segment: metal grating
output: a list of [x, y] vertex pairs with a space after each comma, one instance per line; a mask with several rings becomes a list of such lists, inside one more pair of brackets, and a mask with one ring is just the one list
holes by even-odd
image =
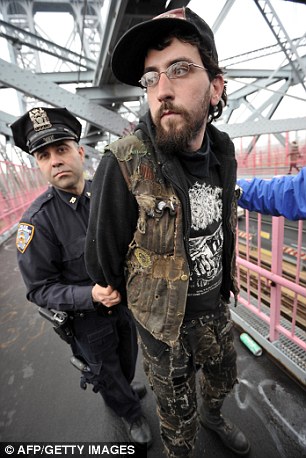
[[[306, 386], [306, 352], [297, 345], [281, 334], [278, 340], [274, 342], [270, 342], [268, 339], [269, 333], [269, 325], [263, 321], [243, 305], [239, 305], [236, 307], [231, 306], [231, 312], [233, 321], [253, 337], [265, 350], [279, 361], [285, 369], [286, 369], [296, 377], [302, 384]], [[297, 327], [294, 334], [306, 343], [306, 332]], [[291, 323], [281, 316], [281, 324], [285, 329], [290, 330], [291, 328]], [[269, 316], [269, 308], [265, 306], [261, 306], [261, 311]]]

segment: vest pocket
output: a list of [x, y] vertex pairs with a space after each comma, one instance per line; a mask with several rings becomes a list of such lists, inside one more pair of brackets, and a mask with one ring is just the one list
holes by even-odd
[[173, 252], [176, 223], [177, 207], [174, 197], [170, 196], [160, 197], [156, 197], [149, 195], [142, 194], [135, 197], [139, 206], [139, 215], [137, 223], [137, 230], [135, 234], [135, 238], [136, 244], [143, 247], [148, 250], [156, 252], [156, 248], [159, 254], [169, 254]]

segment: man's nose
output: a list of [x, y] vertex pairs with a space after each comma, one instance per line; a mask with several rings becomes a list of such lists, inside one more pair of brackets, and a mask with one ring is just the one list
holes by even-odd
[[162, 101], [168, 99], [173, 99], [174, 97], [174, 92], [173, 83], [171, 79], [170, 80], [166, 74], [167, 73], [161, 73], [160, 76], [157, 86], [157, 96], [159, 101]]

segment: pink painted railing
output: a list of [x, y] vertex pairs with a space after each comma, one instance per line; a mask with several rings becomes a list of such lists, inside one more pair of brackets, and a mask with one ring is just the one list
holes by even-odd
[[[306, 251], [303, 247], [303, 221], [295, 222], [289, 222], [282, 217], [264, 217], [270, 219], [263, 231], [262, 215], [246, 211], [243, 220], [238, 221], [237, 234], [237, 254], [238, 280], [241, 290], [238, 302], [269, 326], [268, 340], [273, 343], [279, 339], [280, 335], [284, 336], [303, 350], [306, 350], [306, 339], [299, 337], [306, 329]], [[290, 234], [290, 247], [284, 241], [284, 234]], [[252, 227], [251, 229], [250, 216], [252, 217]], [[285, 319], [286, 327], [282, 324]]]
[[31, 168], [15, 164], [9, 163], [5, 161], [0, 161], [0, 236], [11, 229], [20, 219], [24, 211], [41, 192], [47, 188], [47, 185], [38, 168]]
[[[251, 153], [249, 154], [241, 147], [236, 148], [236, 156], [238, 164], [238, 176], [243, 177], [264, 176], [268, 177], [287, 174], [289, 170], [289, 165], [290, 159], [288, 155], [290, 148], [290, 143], [287, 137], [285, 148], [284, 146], [278, 145], [272, 145], [269, 143], [263, 147], [255, 145]], [[301, 167], [306, 166], [306, 144], [302, 142], [299, 142], [299, 151], [301, 156], [298, 160], [298, 166]], [[292, 173], [297, 174], [296, 169]]]

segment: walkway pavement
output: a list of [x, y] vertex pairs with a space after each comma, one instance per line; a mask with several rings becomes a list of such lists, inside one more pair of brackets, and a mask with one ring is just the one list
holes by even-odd
[[[123, 425], [103, 403], [102, 398], [91, 391], [90, 386], [85, 392], [79, 388], [79, 373], [70, 363], [70, 348], [58, 338], [48, 323], [40, 317], [36, 306], [25, 300], [25, 289], [17, 266], [14, 235], [0, 247], [0, 369], [1, 393], [0, 442], [90, 443], [123, 441], [127, 440]], [[224, 413], [230, 417], [244, 430], [252, 445], [248, 458], [306, 458], [306, 392], [276, 365], [265, 352], [259, 357], [255, 357], [240, 342], [238, 329], [235, 333], [240, 381], [224, 404]], [[235, 456], [222, 445], [214, 433], [200, 429], [194, 458], [234, 458]], [[141, 403], [153, 431], [154, 443], [148, 453], [148, 458], [159, 458], [163, 456], [153, 395], [150, 391]], [[146, 382], [142, 368], [140, 355], [137, 371], [137, 379]]]

